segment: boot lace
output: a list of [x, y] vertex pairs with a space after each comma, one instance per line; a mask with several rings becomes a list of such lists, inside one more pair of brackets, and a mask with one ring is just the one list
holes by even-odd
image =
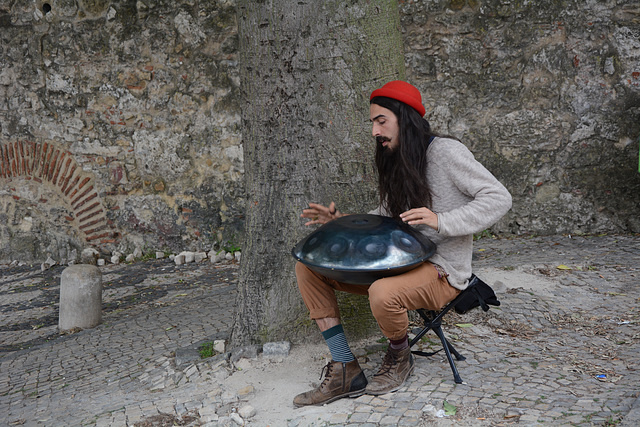
[[[329, 361], [322, 369], [320, 379], [322, 379], [325, 374], [324, 379], [320, 385], [320, 387], [324, 386], [328, 381], [330, 381], [332, 374], [333, 362]], [[325, 373], [325, 369], [326, 371], [326, 376]]]
[[387, 374], [398, 364], [398, 359], [399, 353], [389, 348], [384, 358], [381, 366], [378, 372], [373, 375], [375, 376], [379, 376]]

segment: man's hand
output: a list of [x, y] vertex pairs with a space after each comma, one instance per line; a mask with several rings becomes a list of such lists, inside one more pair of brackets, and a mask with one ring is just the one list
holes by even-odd
[[425, 207], [419, 208], [414, 208], [399, 215], [402, 221], [411, 225], [418, 225], [423, 224], [428, 226], [436, 230], [438, 229], [438, 219], [437, 214]]
[[338, 218], [344, 215], [336, 210], [335, 202], [331, 202], [329, 207], [314, 203], [309, 203], [309, 208], [303, 210], [301, 217], [311, 219], [305, 224], [306, 226], [318, 224], [325, 224], [330, 221], [337, 218]]

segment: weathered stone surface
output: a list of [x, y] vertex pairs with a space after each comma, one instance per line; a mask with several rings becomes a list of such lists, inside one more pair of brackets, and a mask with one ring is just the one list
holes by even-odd
[[251, 418], [255, 416], [257, 412], [255, 408], [250, 405], [246, 405], [241, 407], [238, 409], [238, 413], [244, 420]]
[[[242, 240], [245, 203], [237, 57], [238, 41], [234, 1], [152, 3], [143, 1], [65, 0], [53, 2], [9, 2], [0, 8], [0, 261], [21, 260], [43, 262], [49, 254], [62, 264], [77, 261], [82, 248], [93, 245], [104, 255], [116, 250], [129, 254], [138, 246], [171, 252], [209, 250], [213, 241]], [[637, 136], [640, 132], [640, 76], [636, 3], [587, 1], [505, 2], [498, 0], [432, 0], [400, 2], [407, 79], [422, 89], [428, 117], [435, 130], [460, 138], [514, 195], [514, 207], [493, 231], [524, 233], [640, 232]], [[362, 171], [348, 171], [354, 180], [362, 180]], [[363, 199], [362, 206], [376, 201]]]
[[87, 248], [82, 251], [81, 256], [81, 262], [85, 264], [96, 265], [100, 254], [99, 253], [96, 249], [92, 248]]
[[213, 343], [213, 347], [215, 352], [218, 353], [224, 353], [226, 346], [226, 341], [224, 340], [214, 340]]
[[284, 357], [288, 356], [291, 347], [291, 343], [287, 341], [283, 341], [279, 342], [268, 342], [263, 345], [263, 355], [266, 357]]
[[112, 254], [110, 259], [111, 263], [115, 264], [119, 264], [123, 255], [122, 253], [115, 251]]
[[175, 354], [175, 364], [179, 368], [191, 363], [194, 363], [200, 360], [200, 355], [197, 349], [188, 347], [189, 348], [184, 348], [176, 349]]
[[217, 253], [214, 251], [210, 251], [209, 256], [211, 263], [217, 263], [221, 261], [226, 259], [226, 252], [224, 251]]
[[[10, 254], [21, 254], [20, 259], [43, 261], [49, 253], [62, 262], [72, 261], [88, 242], [106, 254], [116, 249], [130, 254], [138, 244], [174, 252], [188, 248], [194, 250], [242, 233], [243, 194], [240, 119], [237, 108], [238, 85], [236, 57], [237, 43], [234, 2], [172, 2], [158, 6], [150, 2], [64, 0], [53, 2], [13, 2], [0, 8], [0, 155], [0, 216], [8, 216], [0, 224], [0, 259], [11, 260]], [[81, 177], [67, 193], [75, 178]], [[70, 180], [65, 188], [63, 177]]]
[[186, 263], [190, 263], [195, 261], [195, 253], [190, 251], [183, 251], [177, 256], [183, 256], [184, 258], [184, 262]]
[[424, 94], [427, 116], [434, 129], [461, 139], [474, 153], [509, 189], [514, 197], [514, 209], [497, 225], [496, 230], [524, 233], [584, 233], [639, 230], [637, 193], [640, 189], [637, 134], [640, 129], [640, 77], [636, 6], [622, 2], [568, 1], [533, 2], [471, 1], [452, 1], [403, 2], [401, 6], [409, 80], [415, 82]]
[[258, 346], [254, 345], [247, 345], [249, 346], [244, 346], [236, 348], [231, 351], [231, 362], [234, 363], [243, 358], [251, 359], [255, 359], [258, 354]]
[[47, 270], [48, 269], [57, 264], [57, 262], [50, 257], [47, 257], [47, 258], [44, 263], [41, 264], [41, 271]]
[[[639, 426], [640, 402], [637, 397], [640, 374], [635, 363], [640, 347], [637, 319], [640, 293], [637, 282], [640, 236], [556, 236], [504, 239], [481, 239], [476, 242], [475, 272], [495, 289], [502, 304], [486, 312], [478, 309], [461, 316], [451, 311], [442, 329], [466, 360], [455, 362], [465, 383], [457, 386], [443, 352], [431, 357], [416, 357], [415, 371], [399, 391], [380, 397], [367, 395], [333, 403], [308, 412], [291, 408], [291, 399], [316, 381], [329, 353], [318, 332], [292, 348], [292, 355], [279, 364], [260, 357], [244, 360], [242, 371], [229, 367], [228, 354], [213, 357], [177, 368], [171, 355], [176, 349], [227, 337], [233, 323], [238, 265], [214, 266], [208, 263], [173, 270], [168, 260], [122, 266], [110, 265], [101, 270], [105, 278], [104, 326], [61, 337], [50, 322], [58, 296], [36, 267], [1, 267], [0, 298], [4, 305], [2, 356], [0, 360], [0, 410], [6, 425], [77, 425], [79, 420], [88, 425], [158, 424], [158, 413], [179, 418], [195, 408], [193, 425], [220, 420], [249, 404], [259, 411], [245, 425], [331, 425], [330, 419], [347, 419], [350, 426], [385, 425], [381, 420], [401, 416], [389, 425], [607, 425]], [[378, 370], [386, 349], [378, 332], [362, 341], [349, 339], [368, 378]], [[415, 346], [424, 352], [440, 349], [437, 337], [431, 332]], [[445, 400], [458, 410], [456, 415], [435, 420]], [[173, 287], [182, 297], [160, 294], [153, 289]], [[142, 282], [130, 287], [131, 279], [157, 269]], [[59, 278], [62, 270], [55, 267], [44, 274]], [[82, 395], [90, 396], [90, 403], [77, 404]], [[572, 270], [556, 269], [561, 261]], [[27, 288], [29, 292], [15, 292], [17, 285]], [[127, 307], [110, 303], [132, 301]], [[122, 291], [108, 295], [115, 285]]]
[[61, 332], [77, 328], [91, 328], [97, 326], [102, 321], [102, 276], [100, 271], [96, 266], [85, 264], [81, 264], [68, 267], [63, 271], [60, 280], [60, 300], [59, 321], [58, 325]]

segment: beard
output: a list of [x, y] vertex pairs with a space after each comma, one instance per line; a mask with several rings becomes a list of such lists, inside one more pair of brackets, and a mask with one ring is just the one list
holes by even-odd
[[381, 155], [384, 157], [388, 157], [393, 155], [393, 153], [397, 151], [389, 146], [387, 146], [382, 145], [386, 142], [390, 142], [392, 140], [388, 137], [384, 136], [378, 136], [374, 139], [376, 139], [376, 147], [377, 155]]
[[383, 146], [383, 142], [391, 140], [389, 138], [380, 136], [376, 138], [376, 146], [375, 161], [379, 174], [389, 177], [395, 175], [395, 171], [398, 165], [400, 154], [398, 149], [394, 149], [387, 146]]
[[398, 206], [399, 194], [403, 192], [402, 166], [400, 159], [400, 149], [391, 149], [382, 145], [382, 143], [376, 144], [375, 163], [378, 174], [378, 186], [381, 206], [388, 211], [391, 216], [396, 217], [405, 210], [405, 206]]

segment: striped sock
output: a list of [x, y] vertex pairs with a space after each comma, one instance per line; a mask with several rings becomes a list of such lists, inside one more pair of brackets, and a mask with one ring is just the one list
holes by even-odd
[[342, 325], [339, 324], [323, 332], [321, 332], [330, 350], [333, 361], [346, 363], [354, 360], [355, 359], [347, 342]]

